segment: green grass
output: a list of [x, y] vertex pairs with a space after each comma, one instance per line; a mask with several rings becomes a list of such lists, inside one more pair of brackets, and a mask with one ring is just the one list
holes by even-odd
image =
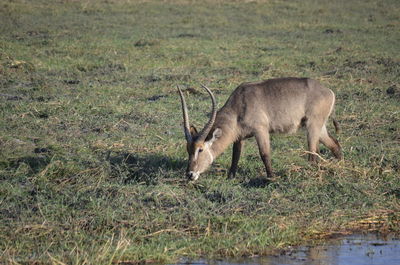
[[[275, 249], [320, 238], [327, 234], [357, 229], [399, 232], [400, 188], [400, 56], [400, 5], [397, 0], [339, 1], [310, 0], [304, 1], [127, 1], [33, 1], [15, 0], [0, 3], [0, 263], [106, 264], [124, 262], [128, 264], [141, 261], [171, 262], [185, 256], [223, 257], [269, 253]], [[323, 160], [318, 166], [307, 164], [304, 132], [292, 136], [276, 135], [272, 137], [273, 156], [272, 161], [277, 177], [270, 185], [263, 185], [264, 169], [253, 139], [246, 143], [237, 178], [226, 180], [226, 170], [231, 162], [229, 148], [195, 184], [185, 182], [186, 155], [177, 85], [198, 90], [196, 94], [186, 93], [192, 121], [200, 128], [207, 119], [211, 103], [199, 84], [203, 82], [214, 90], [220, 107], [236, 86], [243, 82], [283, 76], [307, 76], [319, 80], [337, 94], [336, 115], [343, 130], [338, 136], [344, 152], [344, 161], [336, 162], [326, 149], [322, 149]]]

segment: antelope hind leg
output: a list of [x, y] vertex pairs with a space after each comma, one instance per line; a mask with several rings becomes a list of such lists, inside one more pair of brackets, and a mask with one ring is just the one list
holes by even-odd
[[272, 178], [273, 176], [271, 162], [270, 153], [271, 155], [270, 142], [269, 133], [267, 132], [257, 132], [255, 136], [258, 146], [260, 155], [265, 167], [267, 175], [267, 178]]
[[322, 143], [331, 150], [332, 153], [335, 157], [336, 158], [340, 160], [342, 157], [341, 147], [338, 141], [328, 133], [328, 132], [325, 125], [324, 125], [321, 132], [320, 139], [321, 143]]

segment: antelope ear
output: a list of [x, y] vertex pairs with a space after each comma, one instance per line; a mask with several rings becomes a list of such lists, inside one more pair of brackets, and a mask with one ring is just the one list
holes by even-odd
[[193, 139], [198, 135], [198, 131], [197, 130], [194, 126], [190, 126], [190, 133]]
[[221, 137], [222, 134], [222, 130], [220, 128], [216, 128], [213, 133], [212, 136], [212, 137], [209, 141], [210, 145], [211, 144], [216, 140]]

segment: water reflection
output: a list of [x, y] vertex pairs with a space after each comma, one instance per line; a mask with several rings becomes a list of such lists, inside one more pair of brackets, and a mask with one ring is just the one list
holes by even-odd
[[193, 265], [250, 265], [377, 265], [400, 264], [400, 238], [393, 235], [388, 235], [384, 237], [374, 234], [368, 234], [366, 235], [351, 235], [339, 240], [334, 240], [327, 242], [323, 245], [311, 247], [300, 247], [292, 248], [283, 252], [279, 255], [275, 255], [263, 257], [235, 259], [220, 261], [210, 261], [206, 260], [192, 261], [184, 261], [178, 264], [184, 265], [188, 264]]

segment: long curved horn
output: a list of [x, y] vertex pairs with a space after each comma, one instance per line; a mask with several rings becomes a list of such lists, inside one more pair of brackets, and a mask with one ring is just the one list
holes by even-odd
[[215, 98], [213, 94], [209, 88], [202, 84], [200, 85], [204, 88], [205, 88], [209, 95], [210, 95], [212, 103], [212, 111], [211, 116], [208, 122], [199, 134], [197, 141], [203, 141], [205, 140], [213, 125], [215, 121], [217, 112], [217, 106]]
[[187, 107], [184, 96], [179, 86], [177, 86], [178, 91], [179, 91], [181, 102], [183, 115], [184, 125], [184, 129], [185, 137], [188, 143], [192, 142], [192, 137], [190, 131], [190, 129], [189, 120]]

